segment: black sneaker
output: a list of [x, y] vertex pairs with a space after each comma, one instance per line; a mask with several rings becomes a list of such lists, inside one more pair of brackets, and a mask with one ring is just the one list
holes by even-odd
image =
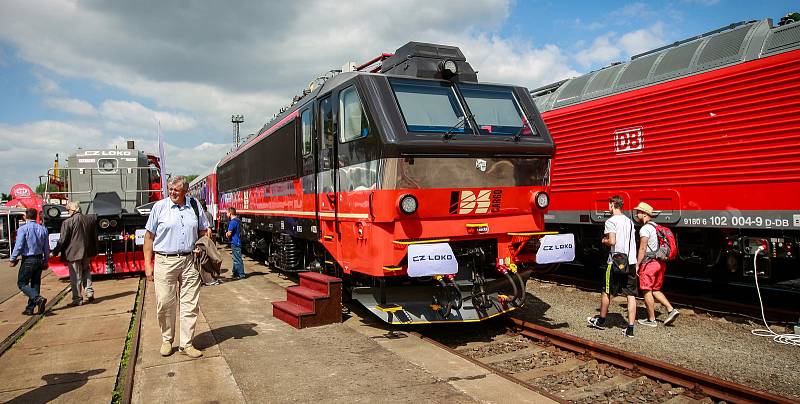
[[45, 307], [47, 300], [46, 298], [40, 296], [37, 304], [39, 312], [39, 314], [43, 314], [45, 310]]
[[668, 313], [668, 315], [664, 321], [664, 325], [668, 325], [672, 323], [677, 317], [680, 314], [678, 310], [673, 308], [673, 310]]
[[623, 334], [625, 337], [632, 338], [634, 337], [634, 327], [629, 326], [628, 328], [627, 326]]
[[598, 329], [605, 329], [604, 322], [605, 321], [601, 321], [601, 318], [597, 316], [593, 317], [587, 317], [587, 322], [589, 327], [590, 327]]
[[84, 303], [83, 302], [82, 300], [73, 300], [73, 301], [67, 304], [66, 306], [69, 307], [73, 307], [80, 306]]
[[21, 314], [25, 315], [32, 316], [34, 315], [33, 310], [34, 309], [25, 309]]

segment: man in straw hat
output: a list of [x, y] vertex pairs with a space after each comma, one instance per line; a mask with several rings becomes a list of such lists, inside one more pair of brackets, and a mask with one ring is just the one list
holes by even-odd
[[672, 323], [680, 312], [673, 307], [661, 291], [666, 269], [666, 262], [653, 258], [659, 246], [658, 236], [653, 218], [654, 212], [652, 206], [644, 202], [640, 202], [634, 209], [637, 220], [643, 224], [639, 231], [640, 239], [640, 246], [638, 252], [637, 259], [639, 270], [639, 289], [643, 292], [648, 318], [638, 320], [639, 324], [652, 327], [657, 327], [654, 304], [656, 299], [669, 311], [663, 325], [668, 325]]

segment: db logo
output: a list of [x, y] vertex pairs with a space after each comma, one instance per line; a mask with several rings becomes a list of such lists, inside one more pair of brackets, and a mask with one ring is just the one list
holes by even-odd
[[492, 212], [499, 211], [502, 194], [502, 190], [480, 190], [476, 193], [469, 190], [464, 190], [460, 191], [452, 191], [449, 212], [452, 214], [459, 214], [461, 215], [473, 213], [478, 214], [487, 214], [491, 208]]
[[643, 127], [634, 127], [631, 128], [614, 131], [614, 144], [616, 153], [630, 152], [632, 151], [643, 150]]

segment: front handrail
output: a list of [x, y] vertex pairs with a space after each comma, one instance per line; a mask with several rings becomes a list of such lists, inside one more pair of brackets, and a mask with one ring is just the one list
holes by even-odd
[[95, 192], [95, 176], [117, 176], [119, 179], [119, 188], [115, 191], [120, 191], [125, 194], [143, 194], [148, 196], [153, 193], [160, 193], [162, 190], [142, 189], [138, 189], [138, 186], [134, 186], [134, 189], [129, 189], [127, 175], [131, 174], [135, 171], [147, 170], [149, 174], [151, 167], [117, 167], [111, 172], [104, 172], [97, 168], [84, 168], [73, 167], [67, 168], [49, 169], [45, 178], [49, 179], [55, 177], [55, 171], [64, 172], [69, 176], [71, 172], [77, 172], [81, 175], [85, 175], [88, 170], [89, 184], [88, 190], [84, 191], [77, 191], [65, 190], [51, 191], [46, 185], [44, 192], [44, 199], [48, 201], [51, 194], [70, 195], [89, 195]]

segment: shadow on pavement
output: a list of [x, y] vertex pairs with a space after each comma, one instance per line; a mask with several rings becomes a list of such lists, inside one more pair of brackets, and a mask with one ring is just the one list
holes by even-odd
[[231, 339], [241, 339], [252, 336], [257, 336], [258, 332], [254, 330], [257, 324], [253, 323], [249, 323], [245, 324], [237, 324], [220, 327], [197, 335], [194, 339], [196, 348], [201, 349], [205, 349], [216, 343], [216, 344], [220, 344], [225, 341]]
[[47, 384], [27, 392], [7, 402], [16, 404], [29, 403], [41, 403], [53, 401], [62, 395], [71, 391], [76, 390], [88, 383], [89, 377], [104, 373], [106, 369], [96, 369], [83, 372], [57, 373], [44, 375], [42, 378]]

